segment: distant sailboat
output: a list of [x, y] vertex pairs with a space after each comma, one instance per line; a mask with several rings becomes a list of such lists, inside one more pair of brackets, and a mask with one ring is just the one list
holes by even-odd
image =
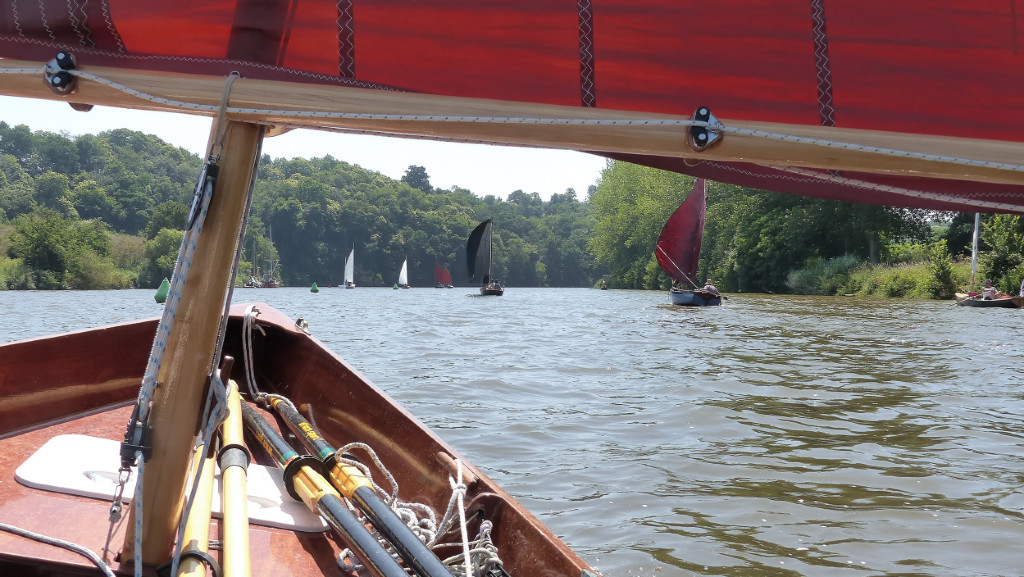
[[475, 280], [478, 272], [482, 275], [481, 282], [480, 295], [486, 295], [499, 296], [503, 295], [504, 290], [499, 281], [491, 277], [492, 245], [492, 219], [488, 219], [477, 226], [471, 233], [467, 241], [467, 264], [469, 276], [471, 282]]
[[344, 287], [347, 289], [352, 289], [356, 287], [354, 280], [354, 246], [345, 262], [344, 277]]
[[405, 259], [401, 268], [399, 276], [398, 281], [394, 288], [401, 288], [406, 289], [410, 288], [408, 281], [407, 259]]
[[450, 273], [446, 267], [442, 267], [438, 260], [435, 264], [434, 278], [435, 282], [435, 288], [453, 288]]
[[656, 245], [656, 256], [660, 266], [675, 281], [670, 292], [671, 302], [678, 305], [701, 306], [712, 306], [721, 305], [722, 299], [718, 292], [699, 288], [695, 281], [697, 271], [706, 215], [706, 185], [704, 179], [698, 178], [690, 194], [665, 224]]

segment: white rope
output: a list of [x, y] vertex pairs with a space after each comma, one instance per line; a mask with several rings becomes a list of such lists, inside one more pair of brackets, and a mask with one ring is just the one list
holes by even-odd
[[972, 196], [970, 199], [960, 196], [918, 191], [910, 189], [875, 183], [854, 179], [831, 173], [786, 166], [765, 165], [769, 168], [776, 170], [820, 180], [904, 196], [923, 199], [944, 201], [959, 204], [969, 202], [971, 207], [983, 207], [1016, 213], [1024, 212], [1024, 207], [1014, 204], [978, 199]]
[[250, 393], [250, 398], [255, 401], [259, 398], [261, 394], [256, 384], [253, 355], [253, 330], [254, 326], [258, 331], [265, 336], [266, 332], [260, 325], [256, 323], [256, 318], [260, 313], [259, 309], [254, 305], [250, 305], [246, 310], [243, 320], [243, 337], [242, 341], [243, 353], [243, 360], [245, 371], [247, 387]]
[[114, 572], [97, 554], [83, 546], [61, 539], [51, 537], [38, 533], [27, 530], [5, 523], [0, 522], [0, 529], [13, 534], [47, 544], [63, 548], [70, 551], [77, 553], [85, 557], [95, 564], [107, 577], [116, 577]]
[[[377, 113], [351, 113], [233, 107], [226, 107], [228, 113], [245, 115], [356, 120], [373, 120], [502, 124], [616, 126], [614, 125], [700, 127], [716, 131], [781, 141], [870, 153], [886, 156], [890, 156], [1017, 172], [1024, 172], [1024, 164], [1017, 164], [969, 159], [872, 146], [758, 130], [724, 126], [719, 123], [684, 119], [586, 119], [564, 118], [473, 116], [389, 114]], [[78, 70], [69, 70], [68, 73], [100, 84], [147, 101], [178, 109], [207, 112], [217, 112], [220, 107], [167, 99], [146, 93], [90, 73]], [[2, 69], [5, 74], [39, 74], [40, 69]]]
[[466, 577], [474, 577], [470, 553], [468, 533], [464, 507], [465, 486], [462, 480], [462, 464], [460, 459], [456, 459], [457, 469], [457, 479], [448, 478], [453, 490], [457, 494], [461, 536], [463, 545], [463, 553], [465, 557], [465, 561]]
[[165, 353], [169, 336], [181, 298], [181, 290], [188, 276], [196, 248], [213, 194], [213, 183], [207, 177], [206, 165], [204, 165], [197, 186], [196, 194], [201, 195], [200, 211], [192, 227], [185, 233], [172, 276], [164, 310], [158, 325], [155, 339], [146, 367], [138, 399], [139, 409], [138, 421], [145, 422], [148, 417], [160, 364]]
[[134, 498], [135, 512], [134, 537], [134, 573], [136, 577], [142, 577], [143, 572], [142, 557], [143, 505], [142, 507], [143, 489], [144, 459], [141, 450], [136, 452], [135, 457], [137, 461], [137, 475], [138, 479], [136, 485]]

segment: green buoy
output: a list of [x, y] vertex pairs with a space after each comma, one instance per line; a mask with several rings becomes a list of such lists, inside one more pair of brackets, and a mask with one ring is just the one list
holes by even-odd
[[154, 297], [156, 302], [161, 304], [165, 302], [167, 295], [169, 291], [169, 280], [165, 277], [161, 283]]
[[399, 288], [397, 283], [395, 283], [393, 287], [394, 290], [397, 290]]
[[314, 282], [313, 282], [309, 292], [315, 293], [319, 292], [319, 289], [316, 283]]

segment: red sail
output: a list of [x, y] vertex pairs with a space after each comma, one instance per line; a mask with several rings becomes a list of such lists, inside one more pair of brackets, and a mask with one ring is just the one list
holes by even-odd
[[690, 194], [665, 224], [656, 245], [656, 257], [662, 269], [676, 281], [696, 287], [696, 277], [704, 228], [706, 212], [706, 187], [704, 179], [698, 178]]
[[[536, 105], [560, 105], [592, 112], [615, 111], [614, 122], [689, 118], [705, 106], [725, 125], [721, 140], [704, 154], [687, 150], [687, 128], [682, 126], [672, 154], [635, 145], [635, 151], [588, 147], [586, 141], [566, 147], [742, 186], [867, 203], [944, 210], [1024, 212], [1024, 84], [1022, 12], [1012, 1], [880, 0], [837, 2], [788, 0], [692, 2], [673, 0], [550, 0], [314, 2], [287, 0], [171, 0], [79, 2], [73, 11], [66, 0], [0, 2], [0, 58], [48, 62], [61, 50], [75, 54], [82, 69], [101, 66], [226, 77], [235, 70], [244, 78], [372, 89], [428, 100], [462, 97], [499, 101], [509, 119], [526, 120], [537, 116]], [[509, 131], [497, 136], [478, 134], [472, 117], [464, 129], [466, 140], [531, 145], [529, 123], [508, 122]], [[4, 79], [0, 93], [22, 97], [32, 90]], [[408, 108], [359, 110], [367, 113], [420, 114], [412, 104]], [[359, 129], [406, 134], [382, 120]], [[803, 148], [782, 154], [777, 147], [796, 138]], [[931, 163], [928, 169], [906, 168], [911, 159]], [[742, 137], [756, 139], [731, 150], [728, 145]], [[926, 149], [924, 143], [949, 148]]]
[[451, 285], [451, 278], [449, 270], [446, 268], [442, 268], [442, 278], [441, 282], [445, 285]]
[[434, 279], [434, 284], [444, 283], [443, 276], [443, 270], [439, 262], [435, 260]]

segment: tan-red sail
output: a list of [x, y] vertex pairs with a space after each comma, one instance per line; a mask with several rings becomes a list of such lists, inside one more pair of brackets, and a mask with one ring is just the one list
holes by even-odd
[[696, 288], [696, 275], [698, 267], [706, 214], [706, 185], [703, 179], [698, 178], [692, 191], [664, 225], [656, 245], [656, 256], [661, 268], [677, 282]]

